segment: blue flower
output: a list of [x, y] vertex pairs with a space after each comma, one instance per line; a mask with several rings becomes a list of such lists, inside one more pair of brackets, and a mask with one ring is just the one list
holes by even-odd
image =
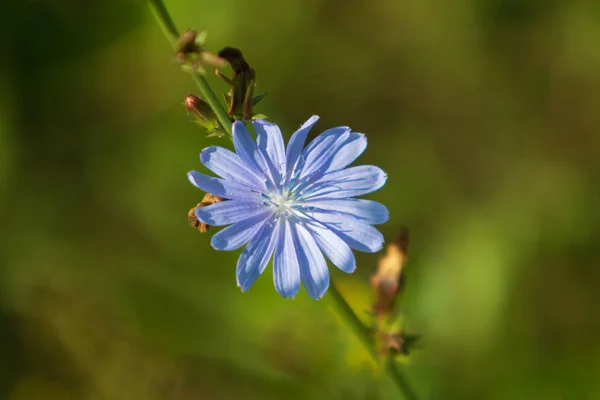
[[349, 127], [339, 127], [326, 130], [304, 147], [309, 132], [319, 117], [314, 115], [300, 127], [291, 138], [286, 149], [278, 126], [263, 120], [252, 121], [257, 137], [256, 143], [242, 122], [236, 121], [233, 125], [233, 136], [236, 153], [217, 146], [208, 147], [200, 153], [201, 163], [221, 178], [212, 177], [196, 171], [189, 172], [188, 176], [192, 184], [205, 191], [229, 200], [196, 209], [196, 218], [211, 226], [230, 225], [213, 236], [211, 243], [216, 250], [235, 250], [247, 244], [237, 262], [237, 281], [243, 292], [248, 290], [265, 268], [273, 255], [275, 289], [284, 297], [293, 297], [298, 292], [301, 280], [310, 296], [315, 299], [322, 297], [329, 287], [329, 273], [324, 255], [335, 265], [346, 273], [352, 273], [357, 266], [351, 249], [366, 252], [377, 252], [383, 247], [383, 235], [371, 225], [385, 223], [389, 217], [388, 210], [381, 203], [352, 197], [376, 191], [385, 184], [387, 176], [380, 168], [368, 165], [348, 167], [367, 147], [365, 134], [350, 131]]

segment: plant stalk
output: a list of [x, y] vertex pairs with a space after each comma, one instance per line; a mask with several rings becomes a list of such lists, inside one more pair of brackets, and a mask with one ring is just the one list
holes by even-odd
[[[372, 338], [372, 334], [369, 328], [364, 325], [338, 290], [333, 281], [330, 281], [329, 291], [332, 307], [338, 315], [346, 322], [361, 341], [363, 345], [368, 351], [376, 363], [380, 364], [380, 357], [374, 345]], [[406, 400], [418, 400], [416, 393], [411, 387], [403, 374], [398, 368], [392, 357], [387, 357], [382, 366], [387, 375], [394, 383]]]
[[[215, 113], [219, 122], [224, 130], [233, 141], [232, 130], [232, 122], [227, 112], [210, 87], [209, 83], [203, 75], [197, 72], [191, 72], [192, 77], [199, 89], [202, 96]], [[171, 44], [173, 48], [176, 48], [178, 39], [180, 34], [166, 7], [163, 0], [148, 0], [148, 3], [164, 34]]]

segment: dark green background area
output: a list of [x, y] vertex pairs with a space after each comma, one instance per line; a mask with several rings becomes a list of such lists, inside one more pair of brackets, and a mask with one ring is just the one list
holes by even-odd
[[[403, 368], [424, 399], [600, 399], [600, 301], [597, 297], [600, 273], [600, 3], [594, 0], [383, 0], [377, 1], [169, 0], [168, 5], [179, 28], [208, 29], [209, 48], [239, 47], [257, 73], [257, 92], [269, 92], [257, 108], [281, 126], [286, 138], [311, 114], [322, 115], [313, 135], [331, 126], [346, 125], [367, 134], [370, 146], [358, 162], [377, 164], [389, 174], [387, 186], [367, 197], [385, 203], [392, 220], [379, 228], [391, 240], [405, 223], [412, 233], [405, 292], [401, 303], [411, 331], [423, 334], [420, 346]], [[315, 302], [302, 290], [295, 300], [283, 300], [274, 290], [270, 267], [247, 294], [236, 288], [235, 265], [239, 252], [218, 252], [210, 249], [210, 234], [201, 234], [189, 228], [186, 214], [204, 195], [187, 181], [186, 171], [199, 168], [198, 151], [214, 142], [189, 120], [181, 104], [186, 94], [197, 93], [192, 81], [174, 62], [171, 50], [143, 1], [4, 0], [0, 12], [0, 399], [20, 400], [253, 399], [392, 399], [398, 396], [358, 342], [328, 309], [327, 299]], [[333, 277], [362, 318], [371, 302], [368, 279], [381, 255], [357, 254], [358, 271], [350, 277], [332, 269]], [[214, 89], [220, 92], [227, 88], [210, 74]]]

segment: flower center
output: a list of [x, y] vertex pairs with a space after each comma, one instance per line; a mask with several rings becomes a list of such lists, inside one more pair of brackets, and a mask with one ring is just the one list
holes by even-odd
[[291, 217], [293, 218], [295, 213], [294, 207], [298, 205], [298, 204], [294, 196], [290, 196], [289, 190], [283, 193], [274, 193], [264, 194], [263, 197], [267, 200], [264, 204], [267, 206], [274, 208], [277, 215], [282, 216], [286, 218]]
[[278, 213], [281, 214], [285, 214], [292, 210], [291, 209], [291, 208], [293, 204], [293, 200], [289, 199], [287, 193], [283, 193], [285, 194], [272, 196], [272, 200], [273, 204], [276, 208]]

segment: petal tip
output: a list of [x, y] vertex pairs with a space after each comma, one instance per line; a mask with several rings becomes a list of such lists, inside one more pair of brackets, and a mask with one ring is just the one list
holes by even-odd
[[240, 279], [236, 279], [237, 287], [240, 288], [241, 292], [244, 293], [248, 291], [250, 289], [251, 285], [248, 285], [246, 282], [242, 283], [238, 280]]
[[297, 288], [292, 288], [291, 290], [287, 291], [279, 291], [278, 289], [279, 294], [285, 299], [290, 299], [294, 300], [297, 293], [299, 289], [299, 287]]
[[188, 171], [187, 174], [188, 179], [192, 185], [198, 187], [196, 180], [194, 176], [198, 172], [194, 170], [190, 170], [192, 171]]
[[309, 296], [313, 299], [318, 301], [318, 300], [322, 299], [328, 290], [329, 288], [329, 283], [327, 283], [327, 285], [322, 288], [318, 292], [314, 294], [314, 296], [309, 293]]
[[265, 119], [254, 119], [256, 120], [252, 120], [252, 125], [265, 125], [274, 126], [278, 126], [278, 125]]
[[200, 160], [202, 164], [206, 164], [206, 162], [208, 162], [211, 155], [216, 150], [217, 146], [210, 146], [201, 150], [199, 156], [200, 156]]
[[389, 211], [388, 211], [386, 207], [386, 213], [382, 215], [381, 222], [378, 222], [378, 224], [383, 224], [389, 221], [390, 217]]
[[303, 123], [301, 128], [304, 128], [308, 126], [314, 125], [320, 118], [318, 115], [313, 115], [309, 118]]
[[354, 257], [352, 257], [352, 259], [350, 263], [342, 269], [341, 267], [340, 270], [341, 270], [347, 274], [351, 274], [355, 272], [356, 270], [356, 261]]
[[382, 242], [377, 245], [378, 246], [373, 247], [372, 252], [374, 253], [378, 252], [382, 250], [384, 246], [384, 242], [382, 240]]

